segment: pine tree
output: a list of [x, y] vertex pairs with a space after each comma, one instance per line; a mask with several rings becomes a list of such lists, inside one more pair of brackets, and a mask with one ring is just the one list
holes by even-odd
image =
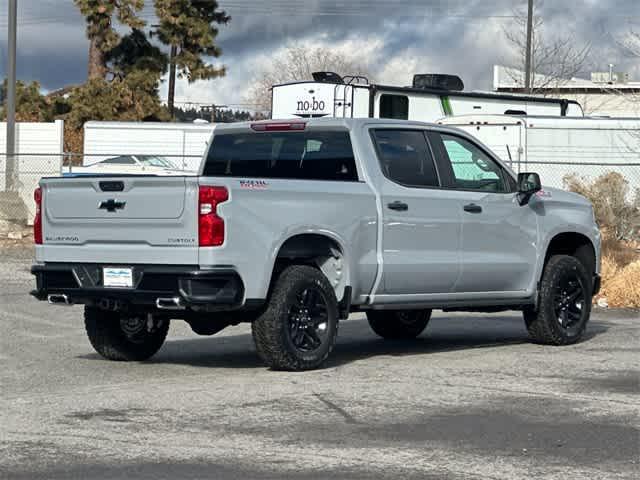
[[145, 22], [136, 15], [144, 7], [144, 0], [74, 0], [75, 5], [79, 8], [87, 23], [87, 35], [90, 41], [88, 68], [88, 80], [104, 78], [107, 71], [106, 54], [120, 43], [120, 36], [114, 28], [113, 23], [114, 17], [122, 24], [134, 28], [142, 28]]
[[215, 42], [218, 32], [217, 25], [229, 23], [230, 17], [223, 11], [218, 10], [218, 2], [214, 0], [155, 0], [155, 9], [159, 22], [156, 32], [161, 42], [172, 47], [172, 56], [169, 75], [170, 79], [168, 104], [172, 112], [175, 87], [174, 79], [176, 68], [179, 77], [186, 77], [190, 83], [202, 79], [210, 79], [225, 75], [225, 68], [207, 64], [202, 58], [206, 56], [218, 58], [222, 52]]
[[[40, 92], [40, 84], [36, 81], [29, 83], [25, 83], [21, 81], [17, 81], [16, 86], [16, 120], [22, 122], [48, 122], [54, 120], [55, 108], [54, 102], [44, 96]], [[4, 105], [6, 101], [7, 81], [6, 77], [0, 85], [0, 122], [6, 118], [6, 113]]]
[[143, 31], [138, 29], [133, 29], [130, 33], [122, 38], [118, 45], [105, 54], [105, 58], [108, 69], [115, 77], [123, 78], [127, 75], [135, 71], [146, 71], [150, 75], [157, 78], [158, 84], [168, 65], [168, 59], [167, 55], [163, 53], [161, 49], [151, 44], [149, 40]]

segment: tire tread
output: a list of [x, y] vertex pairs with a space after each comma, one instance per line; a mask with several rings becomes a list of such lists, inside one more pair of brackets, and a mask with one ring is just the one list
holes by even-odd
[[143, 361], [153, 356], [163, 345], [169, 330], [169, 321], [164, 321], [160, 327], [150, 336], [147, 342], [139, 344], [130, 342], [120, 328], [118, 313], [106, 311], [93, 307], [86, 306], [84, 311], [85, 329], [90, 342], [96, 352], [108, 360], [119, 361]]
[[[261, 359], [270, 367], [275, 370], [301, 371], [316, 368], [326, 360], [333, 349], [338, 331], [338, 304], [333, 289], [324, 274], [316, 268], [305, 265], [292, 265], [283, 270], [275, 281], [266, 310], [252, 323], [252, 334], [257, 352]], [[329, 317], [333, 316], [335, 320], [335, 326], [329, 340], [329, 348], [320, 355], [304, 355], [289, 348], [282, 323], [287, 314], [287, 297], [291, 289], [300, 283], [309, 281], [310, 279], [323, 290], [328, 300]]]
[[[557, 320], [554, 315], [549, 304], [553, 295], [553, 287], [556, 277], [562, 273], [563, 269], [577, 269], [580, 275], [588, 280], [588, 274], [582, 263], [572, 256], [566, 255], [555, 255], [550, 258], [546, 264], [539, 290], [540, 304], [537, 311], [530, 309], [524, 310], [524, 318], [528, 332], [532, 340], [536, 343], [559, 346], [575, 343], [580, 340], [585, 330], [590, 312], [591, 291], [587, 292], [584, 308], [588, 309], [587, 318], [579, 334], [573, 337], [568, 337], [556, 326]], [[591, 285], [587, 280], [586, 285]]]

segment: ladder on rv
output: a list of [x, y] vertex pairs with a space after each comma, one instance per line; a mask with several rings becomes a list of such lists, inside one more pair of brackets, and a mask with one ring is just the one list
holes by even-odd
[[343, 83], [335, 85], [334, 90], [333, 113], [333, 117], [346, 118], [353, 118], [354, 114], [354, 90], [353, 85], [362, 83], [368, 85], [369, 83], [368, 79], [363, 76], [356, 75], [352, 76], [347, 76], [343, 77]]

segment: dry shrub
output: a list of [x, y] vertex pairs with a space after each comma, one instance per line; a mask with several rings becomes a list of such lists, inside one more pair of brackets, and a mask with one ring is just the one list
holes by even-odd
[[625, 240], [629, 241], [640, 240], [640, 192], [635, 191], [635, 199], [631, 200], [628, 181], [618, 172], [609, 172], [597, 177], [594, 181], [589, 181], [575, 174], [568, 175], [563, 178], [564, 185], [569, 190], [582, 195], [589, 199], [593, 205], [597, 222], [601, 229], [605, 229], [611, 233], [616, 240]]
[[638, 244], [624, 242], [605, 236], [602, 245], [602, 253], [601, 268], [602, 286], [601, 290], [595, 299], [596, 301], [601, 298], [606, 299], [607, 304], [611, 307], [617, 307], [640, 308], [640, 249]]
[[627, 265], [640, 259], [640, 245], [633, 243], [620, 241], [610, 237], [605, 233], [603, 236], [602, 245], [603, 265], [607, 256], [608, 260], [616, 264], [618, 268], [623, 268]]
[[610, 307], [619, 307], [640, 308], [640, 261], [633, 262], [620, 269], [609, 257], [605, 257], [602, 264], [603, 286], [599, 296], [606, 298], [607, 302]]
[[607, 285], [611, 281], [619, 274], [620, 268], [618, 264], [612, 256], [606, 254], [602, 256], [601, 265], [601, 276], [603, 285]]

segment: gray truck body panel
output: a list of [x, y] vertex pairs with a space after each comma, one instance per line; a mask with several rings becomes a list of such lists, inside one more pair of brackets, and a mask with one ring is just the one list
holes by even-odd
[[[600, 270], [600, 237], [589, 202], [579, 195], [553, 189], [532, 197], [528, 204], [520, 207], [516, 193], [492, 193], [441, 188], [409, 188], [387, 179], [382, 171], [369, 130], [376, 128], [432, 130], [453, 133], [478, 145], [478, 141], [458, 129], [415, 122], [372, 119], [308, 119], [306, 129], [343, 129], [349, 131], [360, 181], [352, 182], [224, 177], [206, 177], [201, 175], [189, 177], [109, 177], [47, 178], [40, 181], [44, 193], [43, 216], [44, 244], [36, 246], [36, 260], [40, 265], [60, 262], [129, 265], [191, 265], [203, 270], [224, 268], [236, 271], [244, 284], [244, 301], [266, 299], [278, 253], [285, 242], [298, 235], [315, 234], [331, 238], [340, 248], [343, 262], [338, 276], [332, 279], [339, 301], [346, 290], [351, 292], [351, 304], [380, 308], [398, 306], [530, 303], [534, 300], [548, 245], [560, 233], [575, 232], [590, 239], [596, 254], [595, 274]], [[226, 186], [230, 200], [219, 205], [218, 213], [225, 221], [225, 238], [223, 246], [198, 248], [198, 187], [204, 185]], [[237, 132], [252, 132], [249, 123], [217, 126], [214, 135]], [[106, 193], [99, 188], [99, 181], [122, 180], [126, 186], [122, 192]], [[97, 208], [110, 198], [127, 204], [124, 208], [113, 211]], [[396, 200], [410, 205], [407, 211], [392, 211], [386, 206]], [[482, 206], [482, 214], [466, 213], [462, 207], [470, 202]], [[492, 153], [491, 157], [515, 178], [515, 174]], [[260, 188], [246, 188], [250, 181], [260, 181]]]

